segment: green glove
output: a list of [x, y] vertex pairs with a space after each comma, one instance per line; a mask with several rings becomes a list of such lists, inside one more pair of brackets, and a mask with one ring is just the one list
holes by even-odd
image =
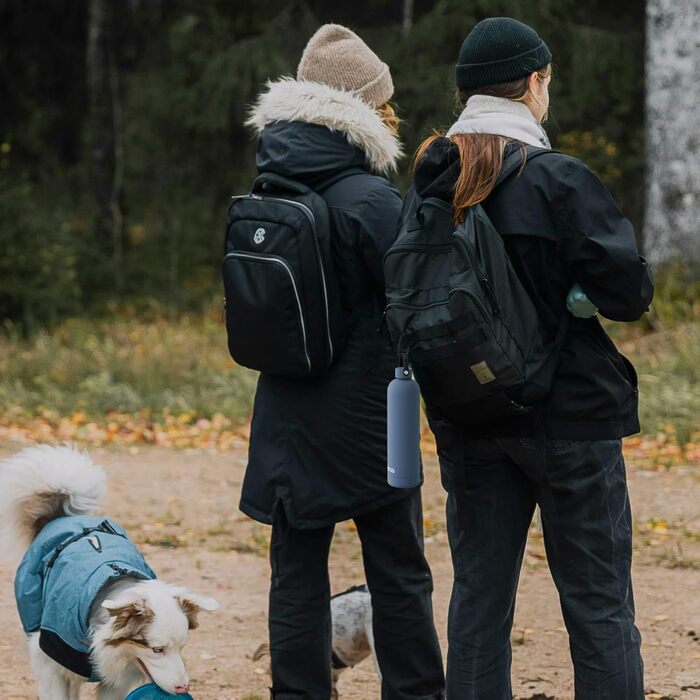
[[572, 287], [568, 294], [566, 301], [567, 308], [572, 315], [579, 318], [590, 318], [596, 315], [598, 311], [597, 307], [590, 301], [578, 283], [575, 283]]

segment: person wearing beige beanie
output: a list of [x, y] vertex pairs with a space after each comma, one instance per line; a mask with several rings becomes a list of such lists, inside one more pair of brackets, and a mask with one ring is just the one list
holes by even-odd
[[360, 37], [348, 28], [334, 24], [327, 24], [320, 28], [309, 41], [303, 53], [297, 72], [297, 79], [324, 84], [338, 89], [352, 92], [374, 108], [380, 107], [389, 101], [393, 94], [394, 88], [389, 68], [367, 45]]
[[[388, 66], [350, 29], [332, 24], [323, 26], [311, 37], [301, 58], [296, 79], [287, 76], [270, 82], [253, 106], [247, 122], [258, 134], [256, 162], [259, 173], [292, 181], [316, 191], [325, 201], [332, 244], [333, 274], [337, 277], [347, 339], [327, 373], [313, 378], [289, 379], [262, 373], [258, 381], [250, 437], [249, 459], [239, 506], [248, 516], [272, 526], [269, 613], [272, 697], [278, 700], [327, 700], [335, 694], [334, 678], [357, 657], [350, 652], [372, 649], [380, 674], [384, 700], [425, 700], [443, 698], [444, 686], [442, 659], [432, 615], [432, 576], [423, 552], [423, 516], [419, 489], [401, 490], [388, 486], [386, 478], [386, 389], [394, 374], [394, 355], [386, 334], [381, 332], [384, 301], [383, 255], [396, 239], [402, 203], [398, 190], [385, 178], [401, 156], [397, 119], [389, 103], [394, 87]], [[335, 524], [353, 518], [362, 546], [364, 569], [371, 597], [371, 626], [356, 620], [361, 638], [348, 629], [340, 645], [330, 615], [328, 558]], [[284, 198], [285, 190], [270, 196]], [[280, 299], [280, 306], [295, 300]]]
[[310, 39], [302, 55], [297, 72], [297, 79], [286, 77], [268, 82], [267, 89], [252, 108], [246, 123], [260, 135], [268, 124], [284, 121], [318, 124], [344, 135], [346, 140], [364, 152], [366, 163], [372, 171], [382, 174], [395, 170], [397, 162], [403, 153], [398, 134], [399, 121], [390, 102], [394, 88], [389, 68], [356, 33], [340, 25], [328, 24], [321, 27]]

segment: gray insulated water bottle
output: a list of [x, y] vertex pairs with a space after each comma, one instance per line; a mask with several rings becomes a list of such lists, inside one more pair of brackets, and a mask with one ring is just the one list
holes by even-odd
[[387, 391], [387, 479], [390, 486], [400, 488], [412, 488], [421, 484], [420, 427], [420, 391], [418, 385], [414, 380], [406, 358], [402, 366], [395, 369], [395, 379], [390, 382]]

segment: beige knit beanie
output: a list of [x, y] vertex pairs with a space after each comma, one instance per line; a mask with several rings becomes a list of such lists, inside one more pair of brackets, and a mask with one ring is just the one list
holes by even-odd
[[348, 28], [335, 24], [327, 24], [320, 27], [307, 44], [298, 66], [297, 79], [321, 83], [335, 88], [353, 92], [371, 106], [377, 108], [387, 102], [393, 94], [394, 88], [389, 68], [367, 45], [360, 37]]

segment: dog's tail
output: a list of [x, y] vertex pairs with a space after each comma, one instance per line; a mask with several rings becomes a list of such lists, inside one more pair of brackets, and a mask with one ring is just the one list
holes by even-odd
[[268, 643], [262, 643], [258, 647], [253, 654], [252, 659], [255, 663], [256, 662], [265, 657], [270, 657], [270, 649]]
[[102, 468], [92, 462], [87, 454], [67, 445], [59, 447], [41, 445], [25, 449], [0, 463], [0, 552], [8, 557], [21, 556], [42, 528], [53, 519], [65, 515], [84, 515], [93, 511], [99, 504], [106, 491], [106, 477]]

